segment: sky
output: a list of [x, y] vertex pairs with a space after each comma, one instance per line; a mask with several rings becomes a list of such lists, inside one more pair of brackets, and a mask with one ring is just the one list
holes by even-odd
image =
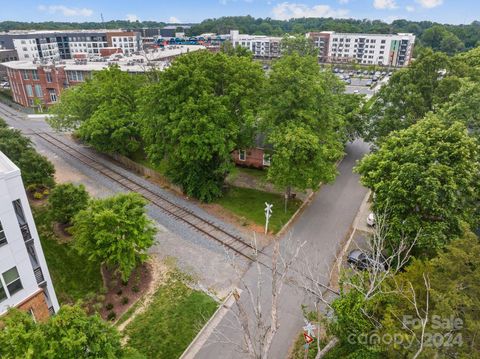
[[174, 23], [200, 22], [205, 19], [225, 16], [248, 15], [265, 18], [286, 19], [297, 17], [326, 17], [367, 19], [378, 19], [388, 22], [398, 19], [419, 20], [428, 20], [451, 24], [470, 23], [475, 20], [480, 20], [480, 0], [290, 0], [172, 0], [168, 1], [164, 0], [147, 1], [143, 0], [6, 0], [0, 0], [0, 20], [29, 21], [101, 21], [101, 13], [105, 20], [150, 20]]

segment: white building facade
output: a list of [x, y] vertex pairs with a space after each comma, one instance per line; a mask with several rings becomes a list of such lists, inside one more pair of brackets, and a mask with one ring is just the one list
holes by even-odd
[[357, 63], [367, 65], [376, 65], [398, 67], [407, 66], [410, 62], [412, 57], [415, 40], [415, 35], [406, 33], [392, 34], [367, 34], [345, 33], [339, 33], [328, 31], [313, 33], [306, 34], [307, 37], [312, 38], [314, 44], [319, 50], [319, 56], [320, 62], [341, 63]]
[[239, 34], [239, 31], [233, 29], [230, 33], [230, 40], [234, 47], [239, 46], [246, 48], [252, 52], [256, 58], [275, 58], [280, 57], [281, 53], [280, 45], [281, 41], [281, 37], [272, 37], [260, 35], [255, 35]]
[[16, 307], [31, 314], [35, 320], [43, 320], [58, 311], [59, 306], [44, 256], [36, 228], [25, 192], [20, 172], [20, 170], [0, 151], [0, 315], [5, 314], [10, 307]]

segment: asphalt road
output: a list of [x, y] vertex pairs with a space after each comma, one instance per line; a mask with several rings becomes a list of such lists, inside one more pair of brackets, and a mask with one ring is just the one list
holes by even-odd
[[[347, 236], [367, 190], [359, 182], [359, 176], [351, 172], [357, 160], [370, 150], [363, 141], [357, 140], [346, 147], [346, 156], [339, 166], [339, 174], [334, 184], [323, 185], [310, 205], [294, 225], [291, 231], [281, 239], [284, 243], [289, 237], [301, 243], [305, 242], [298, 264], [299, 267], [307, 262], [316, 264], [315, 271], [318, 275], [315, 279], [326, 281], [330, 270], [330, 265], [334, 260], [342, 242]], [[304, 323], [301, 308], [302, 304], [312, 306], [311, 299], [298, 289], [295, 284], [284, 286], [280, 301], [279, 319], [280, 325], [270, 353], [270, 358], [284, 358]], [[201, 359], [222, 358], [246, 358], [245, 353], [240, 352], [234, 343], [226, 343], [231, 340], [239, 345], [242, 337], [242, 332], [235, 328], [235, 317], [231, 314], [227, 314], [217, 328], [223, 334], [214, 333], [199, 352], [195, 358]], [[262, 297], [261, 301], [265, 316], [268, 318], [271, 298], [270, 293], [271, 274], [264, 267], [261, 277], [263, 282]], [[247, 284], [255, 292], [258, 275], [256, 267], [252, 266], [246, 273], [243, 279]], [[247, 308], [251, 309], [247, 295], [242, 295], [241, 299]], [[293, 281], [301, 281], [297, 273], [292, 273]]]

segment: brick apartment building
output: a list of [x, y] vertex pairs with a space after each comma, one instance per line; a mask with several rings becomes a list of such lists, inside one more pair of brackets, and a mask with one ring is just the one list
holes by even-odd
[[149, 53], [143, 56], [137, 55], [124, 55], [122, 50], [118, 46], [109, 48], [103, 48], [101, 53], [106, 58], [99, 58], [94, 61], [79, 56], [74, 60], [48, 61], [14, 61], [1, 64], [6, 70], [12, 93], [13, 101], [25, 107], [32, 107], [41, 104], [47, 107], [57, 102], [62, 91], [66, 88], [77, 85], [91, 77], [93, 72], [102, 70], [112, 65], [118, 65], [121, 70], [134, 74], [144, 73], [154, 68], [161, 70], [176, 57], [186, 53], [206, 49], [202, 46], [186, 46], [172, 46]]

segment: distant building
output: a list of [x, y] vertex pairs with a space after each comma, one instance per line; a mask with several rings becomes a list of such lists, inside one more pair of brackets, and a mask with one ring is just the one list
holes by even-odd
[[307, 37], [312, 39], [315, 45], [319, 50], [319, 61], [323, 63], [357, 63], [367, 65], [375, 65], [399, 67], [407, 66], [410, 62], [412, 57], [415, 40], [415, 35], [406, 33], [392, 34], [368, 34], [346, 33], [338, 33], [330, 31], [312, 32], [306, 34]]
[[0, 151], [0, 315], [5, 314], [11, 306], [30, 313], [35, 320], [43, 320], [58, 311], [59, 306], [42, 249], [39, 238], [25, 192], [20, 171], [4, 154]]
[[[171, 62], [174, 58], [186, 53], [205, 49], [205, 47], [196, 45], [181, 45], [169, 46], [139, 55], [133, 55], [125, 56], [122, 52], [130, 50], [130, 45], [126, 46], [124, 50], [118, 46], [119, 40], [116, 47], [104, 47], [99, 55], [104, 54], [105, 58], [78, 58], [74, 60], [46, 61], [14, 61], [1, 64], [6, 70], [14, 101], [25, 107], [32, 107], [36, 105], [36, 98], [45, 106], [50, 106], [58, 101], [59, 96], [64, 89], [82, 82], [89, 78], [94, 71], [99, 71], [113, 65], [118, 65], [121, 70], [134, 74], [148, 71], [155, 68], [161, 70]], [[130, 42], [121, 40], [124, 45]]]
[[[14, 61], [18, 60], [18, 56], [16, 50], [12, 49], [1, 49], [0, 47], [0, 64], [6, 62]], [[1, 66], [0, 67], [0, 81], [7, 80], [7, 72], [5, 67]]]
[[255, 139], [255, 146], [251, 148], [234, 150], [232, 153], [233, 160], [237, 166], [255, 168], [262, 169], [270, 166], [271, 155], [264, 151], [271, 152], [272, 150], [272, 146], [265, 143], [265, 136], [262, 134], [258, 134]]
[[230, 33], [230, 40], [234, 47], [239, 46], [249, 49], [253, 53], [256, 58], [268, 58], [268, 59], [280, 57], [281, 53], [280, 45], [281, 41], [281, 37], [274, 37], [259, 35], [253, 35], [239, 34], [239, 30], [231, 30]]
[[0, 33], [0, 46], [7, 48], [12, 48], [17, 49], [19, 60], [48, 60], [71, 59], [80, 54], [89, 57], [93, 57], [98, 56], [102, 48], [116, 46], [121, 49], [126, 54], [135, 52], [141, 50], [141, 44], [140, 33], [135, 31], [109, 30], [72, 30], [70, 31], [11, 31], [7, 33]]

